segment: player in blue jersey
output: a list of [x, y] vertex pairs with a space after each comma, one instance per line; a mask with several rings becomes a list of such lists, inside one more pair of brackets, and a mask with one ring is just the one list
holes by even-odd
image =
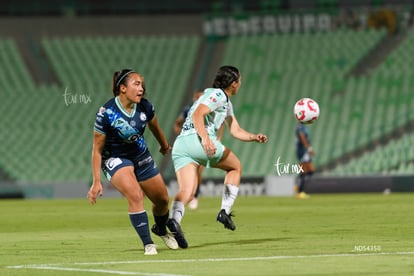
[[144, 246], [144, 255], [157, 255], [157, 250], [149, 232], [148, 217], [144, 205], [144, 194], [153, 202], [152, 210], [155, 223], [151, 229], [153, 233], [161, 237], [167, 246], [172, 249], [178, 249], [177, 242], [171, 234], [167, 232], [166, 226], [169, 216], [168, 202], [169, 198], [165, 183], [148, 149], [143, 135], [147, 125], [160, 145], [160, 151], [164, 156], [171, 151], [171, 147], [158, 123], [153, 106], [144, 96], [145, 92], [144, 79], [141, 75], [131, 69], [126, 69], [115, 72], [113, 78], [113, 91], [114, 97], [102, 106], [97, 113], [94, 129], [92, 160], [93, 183], [87, 196], [91, 204], [95, 204], [98, 196], [102, 196], [103, 192], [100, 176], [100, 168], [114, 187], [125, 197], [128, 203], [128, 211], [130, 220]]
[[303, 171], [298, 175], [298, 181], [295, 187], [296, 198], [305, 199], [309, 197], [305, 192], [305, 188], [307, 181], [308, 183], [315, 170], [314, 165], [312, 161], [312, 157], [316, 154], [310, 144], [310, 132], [307, 126], [304, 124], [299, 123], [296, 127], [295, 133], [296, 137], [296, 146], [297, 150], [296, 151], [297, 157], [299, 161]]
[[198, 167], [203, 166], [221, 169], [225, 171], [224, 187], [220, 211], [217, 216], [217, 221], [223, 224], [226, 229], [235, 230], [235, 225], [232, 220], [231, 209], [236, 199], [239, 189], [242, 167], [239, 159], [231, 150], [223, 145], [216, 135], [224, 122], [228, 125], [231, 135], [235, 138], [246, 142], [253, 141], [261, 143], [267, 142], [267, 136], [263, 134], [253, 134], [241, 128], [233, 112], [233, 107], [229, 98], [238, 93], [241, 83], [241, 76], [239, 70], [232, 66], [221, 66], [215, 77], [212, 88], [205, 89], [202, 96], [193, 104], [183, 125], [181, 133], [176, 139], [173, 146], [172, 156], [176, 173], [179, 189], [171, 206], [171, 218], [167, 225], [181, 248], [187, 248], [188, 244], [181, 229], [181, 221], [183, 217], [186, 205], [192, 198], [197, 187]]

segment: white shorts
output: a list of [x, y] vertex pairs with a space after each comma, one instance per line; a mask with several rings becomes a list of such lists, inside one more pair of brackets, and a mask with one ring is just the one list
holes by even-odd
[[213, 166], [218, 163], [221, 159], [225, 150], [225, 146], [214, 136], [210, 136], [210, 138], [216, 146], [216, 152], [214, 156], [208, 157], [203, 148], [199, 136], [196, 134], [189, 134], [191, 135], [178, 136], [173, 145], [172, 154], [172, 158], [174, 165], [175, 171], [177, 171], [183, 167], [191, 163], [201, 164], [206, 167]]

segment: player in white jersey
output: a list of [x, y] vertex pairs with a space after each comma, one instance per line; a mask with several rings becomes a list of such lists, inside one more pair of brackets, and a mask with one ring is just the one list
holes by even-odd
[[225, 228], [232, 230], [236, 228], [231, 218], [232, 214], [231, 210], [238, 193], [242, 168], [240, 161], [236, 155], [228, 148], [223, 145], [216, 136], [224, 121], [229, 128], [231, 135], [237, 139], [248, 142], [253, 141], [261, 143], [267, 143], [267, 136], [263, 134], [253, 134], [241, 128], [234, 114], [232, 104], [229, 98], [238, 93], [241, 83], [241, 76], [239, 70], [232, 66], [221, 66], [218, 71], [213, 82], [213, 87], [204, 90], [203, 94], [192, 106], [180, 134], [174, 142], [172, 155], [179, 188], [171, 207], [171, 218], [167, 224], [181, 248], [187, 248], [188, 244], [181, 229], [181, 221], [183, 217], [186, 205], [192, 198], [197, 187], [198, 167], [203, 166], [217, 168], [226, 171], [221, 207], [216, 220], [223, 224]]

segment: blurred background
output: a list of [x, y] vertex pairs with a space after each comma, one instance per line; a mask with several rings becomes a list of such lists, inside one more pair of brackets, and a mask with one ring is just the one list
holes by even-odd
[[[317, 171], [307, 189], [308, 193], [414, 191], [414, 111], [414, 71], [412, 67], [414, 61], [413, 0], [242, 0], [222, 1], [194, 0], [128, 0], [124, 1], [70, 0], [15, 0], [0, 2], [0, 99], [2, 114], [0, 118], [0, 198], [47, 198], [84, 197], [91, 182], [90, 162], [93, 126], [97, 109], [111, 97], [112, 72], [125, 68], [133, 68], [145, 77], [148, 98], [155, 106], [160, 124], [171, 143], [175, 140], [173, 125], [176, 117], [191, 100], [195, 89], [209, 87], [219, 66], [230, 63], [241, 70], [243, 81], [240, 93], [231, 99], [240, 125], [249, 131], [266, 133], [269, 137], [268, 145], [238, 142], [226, 132], [222, 141], [239, 156], [243, 164], [242, 195], [290, 195], [297, 175], [291, 168], [298, 162], [295, 156], [295, 119], [292, 112], [294, 103], [300, 98], [309, 97], [318, 101], [321, 111], [319, 120], [310, 126], [312, 145], [316, 153], [314, 160]], [[147, 130], [147, 142], [170, 189], [176, 185], [170, 156], [164, 157], [158, 153], [158, 145]], [[222, 184], [223, 173], [218, 170], [205, 169], [202, 193], [207, 196], [222, 193], [214, 186]], [[275, 167], [278, 159], [287, 169], [280, 176]], [[120, 196], [106, 182], [106, 196]]]

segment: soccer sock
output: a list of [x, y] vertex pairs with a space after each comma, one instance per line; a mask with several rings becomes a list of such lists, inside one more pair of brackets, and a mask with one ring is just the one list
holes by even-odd
[[298, 193], [304, 192], [305, 184], [306, 178], [305, 180], [306, 175], [301, 173], [299, 176], [299, 182], [298, 189]]
[[142, 241], [144, 245], [151, 244], [153, 243], [150, 234], [148, 222], [148, 217], [146, 211], [141, 211], [143, 212], [135, 213], [129, 213], [129, 217], [132, 225], [136, 231]]
[[304, 182], [302, 190], [304, 193], [305, 188], [305, 184], [308, 184], [313, 174], [313, 172], [309, 172], [305, 174], [304, 173], [304, 177], [303, 184]]
[[158, 216], [154, 215], [154, 220], [156, 224], [157, 225], [161, 235], [165, 235], [167, 234], [166, 225], [167, 221], [169, 217], [169, 213], [167, 210], [167, 213], [161, 216]]
[[225, 184], [222, 196], [222, 200], [221, 209], [224, 209], [227, 214], [230, 214], [231, 208], [236, 200], [239, 189], [239, 187], [232, 184]]
[[180, 201], [173, 201], [171, 206], [171, 210], [172, 218], [176, 220], [180, 225], [181, 223], [181, 221], [184, 215], [185, 209], [185, 208], [184, 204]]

